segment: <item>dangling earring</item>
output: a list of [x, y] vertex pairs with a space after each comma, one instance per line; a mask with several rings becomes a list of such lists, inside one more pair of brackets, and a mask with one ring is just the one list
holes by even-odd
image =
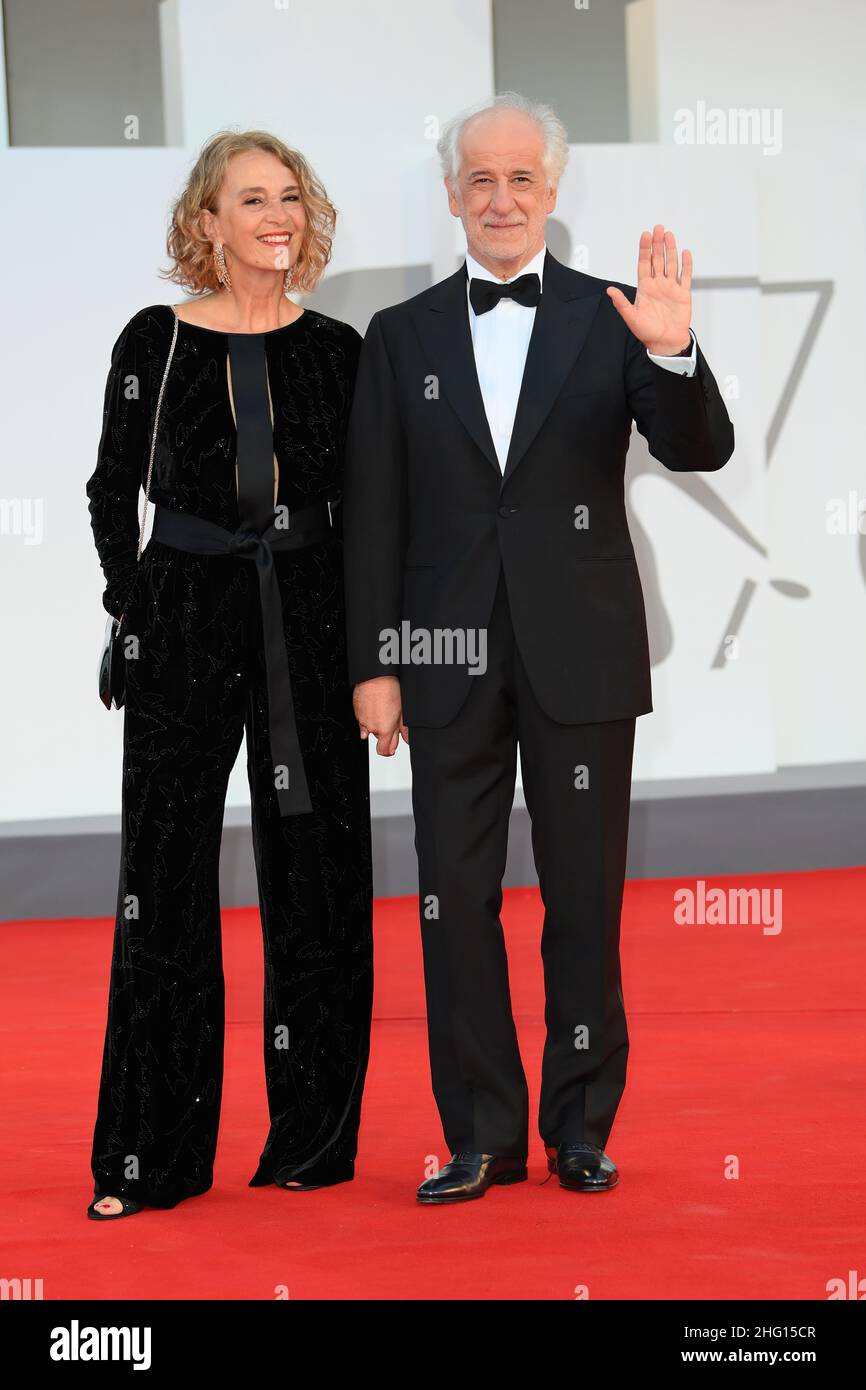
[[286, 298], [290, 298], [290, 292], [294, 284], [295, 272], [295, 267], [294, 265], [285, 270], [284, 277], [283, 292]]
[[213, 250], [213, 258], [219, 283], [227, 290], [231, 293], [231, 280], [226, 265], [222, 243], [215, 243]]

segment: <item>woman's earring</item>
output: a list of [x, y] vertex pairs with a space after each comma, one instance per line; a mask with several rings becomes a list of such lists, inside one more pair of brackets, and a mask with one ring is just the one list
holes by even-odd
[[283, 292], [286, 298], [290, 298], [290, 292], [294, 283], [295, 269], [294, 265], [285, 270], [284, 279]]
[[215, 243], [213, 250], [213, 258], [219, 283], [227, 290], [231, 292], [231, 280], [226, 266], [223, 247], [222, 243]]

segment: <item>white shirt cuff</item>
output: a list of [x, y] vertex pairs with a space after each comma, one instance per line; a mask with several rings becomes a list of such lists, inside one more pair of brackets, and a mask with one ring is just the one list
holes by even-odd
[[648, 358], [665, 369], [673, 371], [683, 375], [692, 376], [696, 373], [696, 359], [695, 336], [691, 329], [689, 329], [692, 344], [691, 356], [687, 357], [661, 355], [652, 353], [647, 350]]

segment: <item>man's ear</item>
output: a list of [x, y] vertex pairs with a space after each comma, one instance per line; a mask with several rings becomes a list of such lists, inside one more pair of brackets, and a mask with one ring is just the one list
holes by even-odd
[[548, 189], [547, 202], [546, 210], [548, 214], [552, 212], [556, 206], [558, 190], [558, 185], [550, 185]]
[[450, 177], [447, 176], [442, 179], [447, 192], [449, 209], [452, 215], [456, 217], [460, 217], [460, 211], [454, 194]]

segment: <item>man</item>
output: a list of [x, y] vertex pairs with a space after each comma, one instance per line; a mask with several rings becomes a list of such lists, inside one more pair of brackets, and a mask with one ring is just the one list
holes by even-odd
[[349, 666], [361, 736], [375, 735], [379, 754], [392, 756], [402, 735], [410, 744], [432, 1084], [452, 1160], [417, 1190], [420, 1202], [453, 1202], [483, 1196], [489, 1186], [525, 1180], [528, 1149], [527, 1089], [510, 1004], [506, 957], [499, 913], [518, 745], [544, 913], [541, 943], [547, 1004], [539, 1125], [551, 1170], [569, 1190], [607, 1191], [619, 1177], [605, 1149], [625, 1081], [628, 1040], [620, 980], [619, 929], [626, 854], [635, 717], [652, 710], [646, 625], [641, 587], [626, 519], [623, 478], [632, 419], [663, 466], [675, 470], [718, 470], [732, 454], [734, 429], [690, 326], [692, 258], [685, 250], [679, 274], [675, 238], [660, 225], [640, 237], [637, 287], [614, 285], [563, 266], [546, 250], [543, 231], [568, 154], [566, 131], [550, 108], [508, 93], [450, 123], [439, 144], [450, 210], [463, 223], [469, 252], [460, 271], [410, 300], [373, 315], [362, 351], [349, 432], [344, 519]]

